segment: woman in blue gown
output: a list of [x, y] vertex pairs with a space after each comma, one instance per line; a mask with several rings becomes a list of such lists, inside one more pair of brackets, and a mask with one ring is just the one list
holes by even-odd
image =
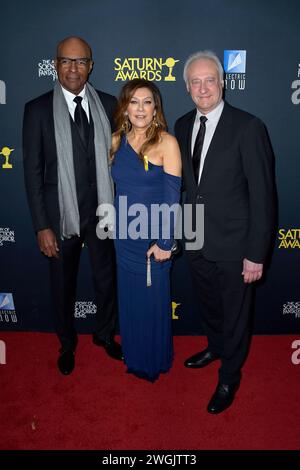
[[171, 368], [173, 357], [170, 286], [171, 249], [174, 243], [174, 231], [175, 217], [167, 211], [159, 217], [157, 209], [162, 203], [175, 207], [179, 203], [181, 180], [181, 161], [179, 149], [176, 139], [166, 132], [166, 123], [163, 113], [160, 92], [154, 83], [142, 79], [136, 79], [127, 83], [122, 89], [116, 113], [116, 121], [117, 131], [113, 134], [112, 151], [112, 176], [115, 184], [116, 234], [115, 242], [117, 265], [119, 316], [123, 352], [127, 371], [150, 381], [156, 380], [161, 372], [166, 372]]

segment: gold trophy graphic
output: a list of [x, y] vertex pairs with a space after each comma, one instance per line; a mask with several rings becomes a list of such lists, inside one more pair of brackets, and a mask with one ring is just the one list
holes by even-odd
[[167, 58], [164, 64], [161, 65], [165, 65], [169, 68], [169, 72], [168, 75], [163, 79], [166, 81], [176, 81], [176, 77], [173, 76], [172, 73], [175, 63], [179, 62], [179, 60], [175, 60], [174, 58], [170, 57], [168, 58]]
[[181, 305], [180, 303], [172, 302], [172, 320], [176, 320], [180, 318], [175, 314], [177, 307]]
[[0, 155], [3, 155], [5, 159], [5, 163], [3, 165], [2, 163], [2, 168], [5, 169], [12, 169], [13, 165], [9, 163], [9, 157], [12, 151], [14, 151], [14, 149], [11, 149], [7, 147], [3, 147], [0, 153]]

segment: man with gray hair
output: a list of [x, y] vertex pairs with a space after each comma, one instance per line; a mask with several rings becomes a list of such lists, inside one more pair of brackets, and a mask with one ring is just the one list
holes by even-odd
[[198, 300], [203, 325], [208, 341], [207, 348], [187, 359], [184, 365], [189, 368], [202, 368], [216, 360], [221, 360], [217, 387], [208, 404], [207, 411], [216, 414], [222, 412], [232, 404], [241, 378], [241, 368], [248, 350], [250, 335], [250, 317], [253, 294], [253, 284], [261, 278], [269, 249], [274, 228], [275, 198], [275, 188], [273, 166], [273, 154], [265, 126], [257, 117], [231, 106], [223, 100], [223, 68], [217, 56], [212, 51], [200, 51], [189, 57], [184, 68], [184, 80], [196, 108], [178, 119], [175, 125], [175, 134], [179, 142], [181, 150], [186, 201], [195, 208], [199, 204], [204, 204], [204, 244], [201, 250], [186, 251]]
[[57, 56], [55, 62], [58, 78], [53, 90], [27, 103], [25, 107], [23, 129], [24, 168], [27, 196], [40, 251], [49, 258], [52, 297], [54, 301], [55, 328], [61, 345], [57, 366], [62, 374], [68, 375], [73, 371], [75, 364], [75, 351], [77, 344], [77, 333], [74, 327], [74, 315], [76, 295], [76, 286], [80, 255], [83, 243], [87, 244], [91, 261], [97, 308], [95, 331], [93, 335], [93, 343], [103, 347], [111, 358], [122, 360], [121, 346], [113, 340], [116, 320], [114, 255], [112, 240], [100, 240], [96, 234], [97, 217], [96, 212], [98, 204], [113, 204], [112, 184], [108, 167], [108, 156], [111, 143], [111, 129], [112, 117], [116, 104], [116, 99], [112, 96], [96, 90], [87, 82], [93, 67], [91, 47], [83, 39], [76, 37], [68, 37], [60, 42], [57, 47]]

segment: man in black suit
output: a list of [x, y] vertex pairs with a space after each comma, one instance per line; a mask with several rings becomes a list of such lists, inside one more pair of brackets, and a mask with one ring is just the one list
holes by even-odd
[[116, 105], [115, 97], [94, 89], [87, 81], [93, 66], [91, 47], [82, 39], [77, 37], [69, 37], [59, 43], [57, 49], [57, 57], [55, 61], [58, 79], [53, 90], [27, 103], [25, 107], [23, 129], [24, 168], [27, 196], [39, 247], [42, 253], [49, 258], [52, 297], [54, 301], [55, 328], [61, 344], [58, 367], [62, 374], [67, 375], [73, 371], [75, 363], [75, 351], [78, 339], [74, 324], [74, 312], [76, 296], [76, 284], [81, 250], [84, 241], [88, 247], [92, 269], [97, 304], [96, 326], [92, 341], [98, 346], [102, 346], [111, 357], [122, 360], [121, 346], [113, 340], [116, 318], [114, 254], [112, 241], [108, 239], [100, 240], [96, 234], [97, 217], [96, 212], [99, 202], [112, 203], [112, 190], [107, 161], [110, 144], [112, 115]]
[[231, 106], [222, 99], [224, 82], [222, 65], [216, 55], [208, 50], [191, 55], [185, 64], [184, 73], [187, 89], [197, 108], [179, 118], [175, 125], [175, 133], [181, 148], [186, 199], [186, 203], [192, 205], [194, 214], [197, 204], [204, 204], [204, 246], [200, 249], [186, 251], [196, 291], [199, 297], [199, 307], [203, 324], [208, 340], [208, 348], [185, 360], [185, 366], [191, 368], [201, 368], [220, 358], [219, 382], [206, 410], [211, 413], [220, 413], [231, 405], [241, 378], [241, 368], [246, 356], [250, 335], [250, 314], [254, 283], [262, 277], [264, 265], [270, 245], [274, 223], [274, 194], [273, 155], [265, 127], [259, 118]]

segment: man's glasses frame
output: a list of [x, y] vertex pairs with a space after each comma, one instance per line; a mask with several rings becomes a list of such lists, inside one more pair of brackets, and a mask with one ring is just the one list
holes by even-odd
[[73, 62], [79, 67], [86, 67], [92, 60], [91, 58], [85, 57], [77, 58], [61, 57], [57, 57], [58, 64], [64, 67], [70, 67]]

